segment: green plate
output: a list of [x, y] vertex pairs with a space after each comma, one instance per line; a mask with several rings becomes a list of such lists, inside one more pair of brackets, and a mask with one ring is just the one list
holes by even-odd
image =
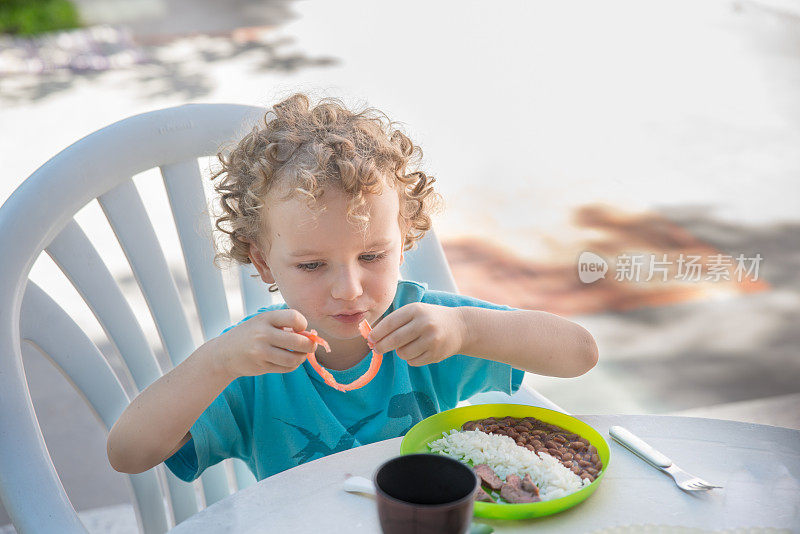
[[608, 465], [610, 457], [609, 446], [600, 433], [578, 419], [552, 410], [525, 405], [511, 404], [486, 404], [467, 406], [448, 410], [424, 419], [409, 430], [401, 442], [400, 454], [431, 453], [427, 443], [442, 438], [442, 433], [461, 428], [462, 424], [468, 421], [492, 417], [533, 417], [547, 423], [555, 425], [585, 438], [596, 447], [603, 464], [602, 470], [591, 484], [574, 493], [560, 498], [542, 502], [519, 504], [500, 504], [475, 501], [474, 516], [502, 519], [519, 519], [545, 516], [557, 513], [572, 507], [589, 497], [597, 488], [603, 477]]

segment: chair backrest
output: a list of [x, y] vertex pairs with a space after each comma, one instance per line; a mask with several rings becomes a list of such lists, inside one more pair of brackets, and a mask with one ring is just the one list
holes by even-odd
[[[22, 365], [21, 342], [29, 342], [47, 356], [79, 391], [108, 431], [131, 400], [118, 374], [92, 339], [54, 299], [28, 278], [33, 264], [44, 251], [69, 279], [120, 355], [138, 393], [165, 372], [118, 281], [74, 216], [96, 198], [121, 247], [155, 324], [163, 349], [172, 365], [177, 365], [197, 348], [189, 326], [195, 319], [205, 341], [232, 323], [222, 275], [212, 264], [211, 221], [204, 213], [207, 207], [198, 158], [214, 156], [223, 145], [241, 137], [264, 116], [265, 108], [227, 104], [191, 104], [132, 116], [100, 130], [64, 149], [32, 174], [0, 208], [0, 452], [0, 498], [19, 532], [86, 532], [58, 478], [35, 415]], [[182, 482], [161, 466], [131, 477], [141, 527], [146, 533], [164, 532], [193, 513], [256, 480], [243, 462], [234, 459], [205, 470], [199, 486]], [[178, 235], [195, 309], [189, 311], [181, 302], [179, 291], [143, 202], [132, 177], [158, 167]], [[426, 281], [431, 289], [457, 290], [436, 235], [431, 231], [407, 256], [402, 271], [403, 278]], [[271, 303], [271, 297], [251, 266], [239, 268], [238, 279], [245, 314]], [[234, 488], [227, 482], [233, 472]], [[202, 499], [195, 492], [202, 487]]]

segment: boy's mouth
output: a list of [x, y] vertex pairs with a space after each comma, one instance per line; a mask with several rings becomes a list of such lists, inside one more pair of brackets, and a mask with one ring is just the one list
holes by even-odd
[[345, 323], [358, 323], [363, 320], [366, 314], [365, 312], [359, 312], [351, 314], [343, 314], [333, 315], [332, 317], [338, 321]]

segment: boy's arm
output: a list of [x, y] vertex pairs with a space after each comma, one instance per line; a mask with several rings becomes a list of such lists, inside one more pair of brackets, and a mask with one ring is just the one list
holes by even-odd
[[576, 377], [590, 370], [598, 362], [598, 349], [594, 339], [588, 331], [571, 321], [547, 312], [527, 310], [516, 310], [510, 311], [464, 306], [456, 308], [461, 314], [464, 331], [461, 354], [507, 363], [515, 368], [538, 374], [559, 377]]
[[128, 473], [141, 473], [164, 461], [182, 447], [190, 438], [189, 429], [204, 411], [233, 379], [220, 364], [219, 351], [215, 349], [218, 338], [214, 338], [200, 347], [185, 360], [138, 395], [126, 409], [111, 429], [107, 443], [107, 453], [110, 463], [116, 471]]

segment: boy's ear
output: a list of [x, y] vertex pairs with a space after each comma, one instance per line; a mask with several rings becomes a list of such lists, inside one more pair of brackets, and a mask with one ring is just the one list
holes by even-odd
[[251, 243], [249, 245], [249, 253], [248, 255], [252, 263], [255, 267], [264, 283], [271, 284], [275, 282], [274, 278], [261, 250], [257, 244]]

